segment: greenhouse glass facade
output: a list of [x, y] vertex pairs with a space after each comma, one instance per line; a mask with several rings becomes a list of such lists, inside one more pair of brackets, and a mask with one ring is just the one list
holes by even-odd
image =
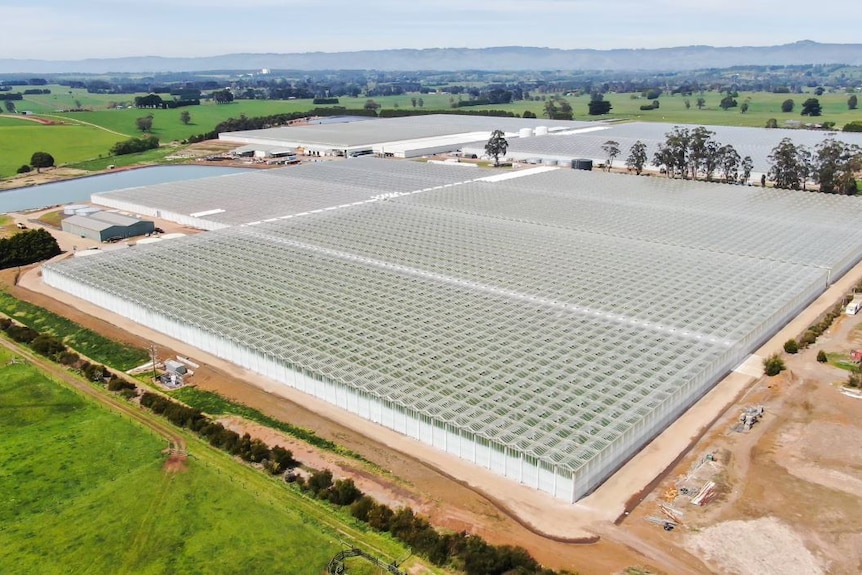
[[382, 195], [373, 201], [252, 225], [236, 226], [178, 240], [48, 265], [42, 272], [47, 283], [367, 419], [569, 502], [592, 490], [857, 261], [862, 257], [862, 202], [851, 197], [557, 170], [501, 182], [470, 181], [397, 197]]

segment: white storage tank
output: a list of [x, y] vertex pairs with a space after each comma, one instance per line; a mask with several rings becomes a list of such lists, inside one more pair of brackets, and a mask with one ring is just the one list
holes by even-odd
[[535, 134], [536, 136], [540, 136], [547, 135], [548, 133], [548, 127], [546, 126], [537, 126], [535, 129]]
[[75, 215], [78, 210], [84, 209], [88, 207], [88, 206], [80, 204], [74, 204], [63, 207], [63, 215]]
[[530, 137], [534, 134], [532, 128], [521, 128], [519, 131], [519, 138], [525, 138]]

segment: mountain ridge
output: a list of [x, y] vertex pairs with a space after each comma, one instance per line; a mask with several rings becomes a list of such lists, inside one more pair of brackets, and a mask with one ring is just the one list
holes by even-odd
[[411, 71], [426, 70], [454, 71], [469, 70], [505, 71], [530, 70], [587, 70], [667, 72], [751, 65], [797, 65], [830, 64], [862, 65], [862, 44], [831, 44], [802, 40], [794, 43], [770, 46], [738, 46], [720, 47], [697, 45], [659, 48], [607, 49], [566, 49], [523, 46], [504, 46], [484, 48], [444, 48], [369, 50], [342, 52], [262, 53], [237, 53], [200, 57], [139, 56], [72, 60], [0, 59], [0, 74], [47, 74], [80, 73], [86, 74], [143, 73], [258, 70], [266, 68], [276, 70], [351, 70]]

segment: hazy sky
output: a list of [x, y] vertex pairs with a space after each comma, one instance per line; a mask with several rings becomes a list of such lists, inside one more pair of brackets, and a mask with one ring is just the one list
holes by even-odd
[[453, 47], [482, 47], [516, 45], [562, 48], [651, 48], [698, 44], [719, 46], [772, 45], [806, 39], [840, 43], [860, 42], [859, 24], [862, 13], [857, 0], [756, 0], [736, 2], [725, 0], [248, 0], [4, 0], [0, 13], [0, 58], [57, 60], [129, 56], [203, 56], [242, 52], [265, 52], [348, 51], [366, 49]]

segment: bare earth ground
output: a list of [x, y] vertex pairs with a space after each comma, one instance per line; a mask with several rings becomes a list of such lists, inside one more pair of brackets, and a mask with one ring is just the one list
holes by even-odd
[[[362, 489], [391, 504], [408, 504], [427, 513], [435, 525], [479, 533], [492, 542], [522, 545], [549, 567], [575, 569], [582, 573], [615, 573], [630, 565], [646, 565], [668, 573], [862, 573], [862, 463], [860, 457], [862, 401], [841, 395], [832, 383], [846, 377], [846, 372], [815, 362], [817, 349], [848, 352], [861, 317], [841, 317], [813, 348], [788, 359], [789, 372], [776, 378], [758, 379], [739, 373], [732, 374], [593, 494], [572, 507], [525, 488], [225, 362], [82, 301], [42, 285], [36, 270], [22, 276], [22, 285], [10, 289], [17, 297], [42, 305], [110, 337], [140, 346], [158, 343], [162, 358], [179, 352], [202, 364], [194, 377], [196, 385], [242, 402], [274, 417], [300, 425], [357, 452], [390, 473], [381, 479], [354, 461], [319, 452], [292, 439], [281, 438], [301, 461], [332, 468], [336, 475], [353, 477]], [[642, 519], [663, 514], [658, 506], [671, 486], [708, 452], [718, 460], [700, 468], [691, 481], [715, 480], [722, 495], [704, 507], [694, 507], [679, 497], [672, 506], [685, 512], [682, 524], [670, 533]], [[780, 348], [783, 341], [802, 332], [862, 275], [860, 264], [758, 352], [761, 356]], [[766, 417], [748, 433], [731, 432], [741, 406], [765, 405]], [[559, 541], [599, 534], [602, 540], [589, 546]], [[235, 420], [228, 423], [251, 431], [249, 423]], [[14, 275], [5, 271], [0, 279], [10, 284]], [[758, 371], [758, 358], [745, 371]], [[618, 525], [612, 524], [619, 514], [626, 518]]]

